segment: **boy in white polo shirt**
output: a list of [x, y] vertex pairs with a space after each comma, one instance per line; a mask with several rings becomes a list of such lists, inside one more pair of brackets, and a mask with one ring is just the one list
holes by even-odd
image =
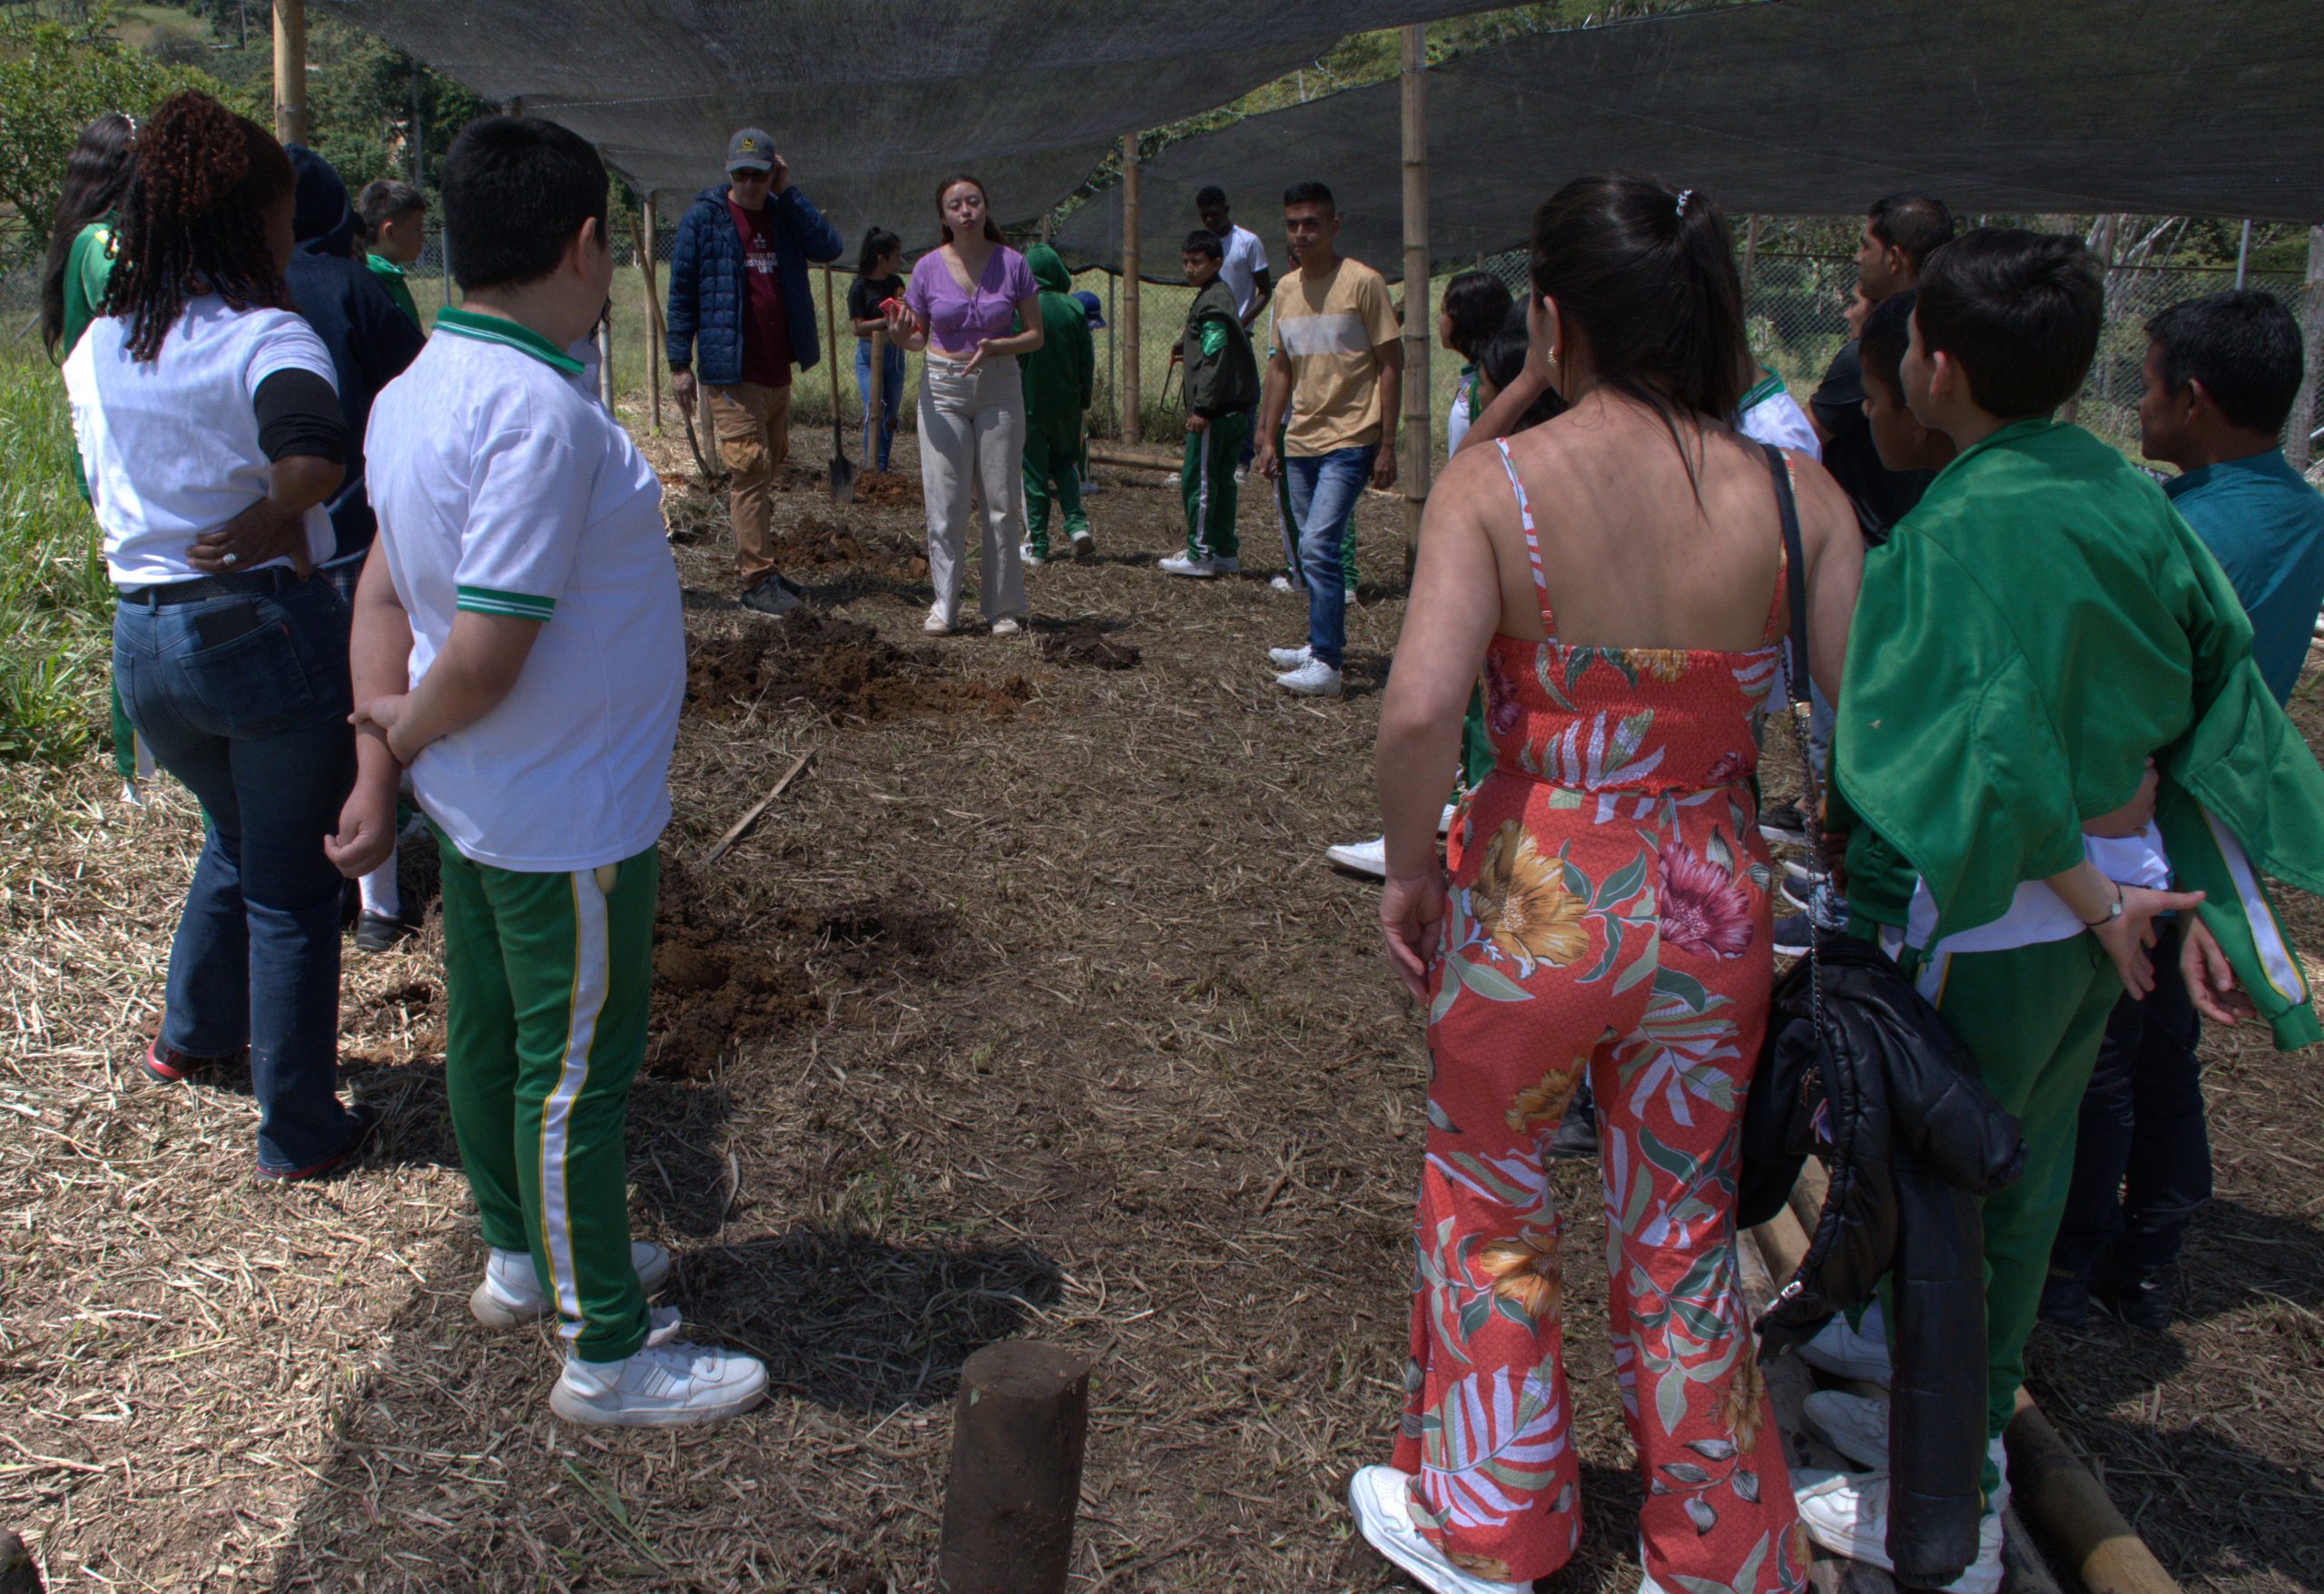
[[734, 1416], [763, 1398], [767, 1376], [754, 1358], [675, 1341], [676, 1314], [645, 1304], [670, 1269], [665, 1252], [629, 1241], [623, 1129], [626, 1098], [645, 1044], [659, 836], [671, 815], [665, 781], [685, 679], [682, 605], [653, 474], [611, 415], [573, 386], [567, 348], [595, 322], [610, 284], [606, 172], [589, 145], [569, 131], [533, 118], [491, 117], [468, 124], [446, 157], [442, 198], [466, 307], [441, 312], [426, 349], [377, 399], [366, 440], [379, 541], [359, 591], [353, 647], [360, 772], [334, 860], [350, 872], [392, 831], [395, 783], [405, 764], [440, 841], [448, 991], [447, 1078], [456, 1136], [492, 1254], [471, 1309], [493, 1326], [554, 1314], [570, 1348], [551, 1409], [584, 1424], [665, 1426]]

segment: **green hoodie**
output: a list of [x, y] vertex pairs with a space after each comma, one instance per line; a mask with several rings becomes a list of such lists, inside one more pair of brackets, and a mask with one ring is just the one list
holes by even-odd
[[1075, 423], [1094, 398], [1095, 350], [1082, 306], [1070, 297], [1071, 278], [1059, 255], [1047, 244], [1036, 244], [1026, 251], [1025, 260], [1038, 285], [1044, 342], [1040, 349], [1021, 358], [1021, 377], [1029, 421], [1057, 422], [1071, 417]]

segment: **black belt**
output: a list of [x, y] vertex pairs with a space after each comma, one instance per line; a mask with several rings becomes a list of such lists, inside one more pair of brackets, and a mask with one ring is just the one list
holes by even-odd
[[290, 566], [272, 566], [258, 570], [231, 573], [147, 586], [116, 588], [120, 601], [153, 607], [193, 603], [220, 597], [276, 594], [303, 579]]

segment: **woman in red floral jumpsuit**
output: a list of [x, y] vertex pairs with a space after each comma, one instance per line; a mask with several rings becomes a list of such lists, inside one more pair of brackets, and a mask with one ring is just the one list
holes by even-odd
[[[1430, 1015], [1429, 1136], [1415, 1222], [1416, 1272], [1403, 1423], [1392, 1462], [1358, 1472], [1350, 1500], [1366, 1538], [1436, 1594], [1521, 1589], [1565, 1563], [1578, 1543], [1578, 1470], [1561, 1357], [1561, 1214], [1543, 1151], [1586, 1069], [1600, 1115], [1613, 1361], [1641, 1472], [1643, 1586], [1679, 1594], [1763, 1594], [1801, 1588], [1808, 1567], [1739, 1289], [1734, 1216], [1739, 1118], [1764, 1030], [1772, 967], [1768, 861], [1757, 831], [1755, 725], [1777, 680], [1786, 608], [1778, 501], [1764, 452], [1727, 428], [1749, 366], [1727, 225], [1706, 197], [1633, 178], [1569, 183], [1535, 217], [1531, 339], [1570, 408], [1553, 421], [1457, 460], [1433, 494], [1377, 748], [1390, 874], [1382, 911], [1393, 961]], [[1813, 462], [1789, 462], [1802, 526], [1817, 681], [1835, 693], [1862, 548], [1846, 499]], [[1449, 881], [1432, 833], [1465, 694], [1482, 662], [1495, 764], [1455, 823]]]

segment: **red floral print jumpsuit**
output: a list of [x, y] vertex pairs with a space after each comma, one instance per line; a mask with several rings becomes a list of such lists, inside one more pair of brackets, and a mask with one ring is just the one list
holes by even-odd
[[[1404, 1410], [1393, 1465], [1413, 1474], [1413, 1520], [1458, 1566], [1487, 1579], [1534, 1579], [1561, 1567], [1578, 1543], [1578, 1481], [1561, 1348], [1561, 1215], [1542, 1151], [1586, 1068], [1599, 1115], [1614, 1364], [1645, 1487], [1640, 1523], [1646, 1569], [1666, 1590], [1757, 1594], [1800, 1588], [1809, 1561], [1758, 1367], [1738, 1280], [1734, 1215], [1741, 1111], [1763, 1034], [1772, 970], [1768, 858], [1756, 829], [1754, 723], [1777, 676], [1781, 574], [1764, 644], [1748, 652], [1583, 647], [1495, 636], [1484, 666], [1494, 770], [1469, 797], [1456, 830], [1447, 930], [1431, 970], [1429, 1136], [1415, 1224], [1416, 1274]], [[1503, 444], [1548, 635], [1555, 637], [1532, 517]]]

